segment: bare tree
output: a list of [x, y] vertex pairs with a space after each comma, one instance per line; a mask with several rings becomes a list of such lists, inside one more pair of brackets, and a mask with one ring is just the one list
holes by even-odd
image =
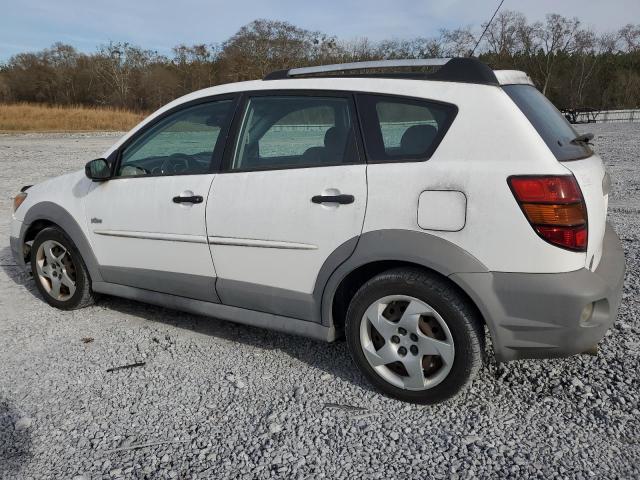
[[[187, 92], [224, 82], [259, 78], [273, 70], [309, 65], [379, 59], [457, 56], [467, 56], [475, 45], [477, 38], [470, 26], [444, 31], [436, 38], [421, 37], [374, 42], [364, 37], [344, 42], [322, 33], [306, 30], [284, 22], [257, 20], [243, 27], [223, 44], [177, 45], [170, 58], [126, 43], [109, 43], [91, 54], [80, 53], [71, 46], [59, 43], [38, 52], [16, 54], [0, 67], [0, 100], [40, 102], [55, 104], [101, 104], [126, 107], [137, 110], [149, 110]], [[593, 31], [581, 28], [579, 21], [552, 14], [543, 22], [530, 23], [518, 12], [502, 11], [489, 26], [479, 50], [480, 57], [494, 68], [525, 70], [548, 97], [559, 106], [615, 108], [636, 108], [640, 99], [640, 25], [627, 24], [617, 32], [598, 36]]]
[[188, 92], [210, 86], [215, 84], [216, 76], [216, 62], [220, 52], [220, 47], [213, 45], [206, 45], [202, 44], [190, 46], [182, 44], [173, 48], [173, 55], [172, 63], [178, 73], [181, 88], [184, 92]]
[[379, 47], [372, 42], [368, 38], [364, 37], [345, 41], [339, 42], [335, 51], [335, 54], [332, 61], [337, 62], [343, 62], [366, 61], [376, 59], [380, 59]]
[[627, 24], [627, 25], [620, 29], [618, 34], [621, 45], [622, 50], [627, 53], [635, 53], [640, 51], [640, 24], [635, 25], [631, 24]]
[[[523, 50], [525, 37], [523, 33], [527, 24], [526, 19], [522, 13], [507, 10], [499, 13], [488, 27], [484, 39], [488, 53], [493, 53], [500, 59], [510, 58]], [[483, 23], [482, 27], [483, 29], [487, 26]]]
[[442, 46], [442, 56], [461, 57], [465, 57], [470, 54], [477, 40], [472, 31], [471, 27], [467, 26], [468, 27], [462, 27], [452, 30], [443, 29], [440, 33], [440, 42]]
[[133, 46], [126, 42], [111, 43], [101, 46], [96, 56], [94, 63], [95, 74], [107, 88], [103, 102], [123, 106], [137, 106], [137, 102], [131, 102], [129, 99], [136, 75], [140, 74], [142, 70], [153, 62], [155, 53], [149, 50], [144, 50], [138, 47]]
[[545, 24], [539, 22], [534, 25], [534, 34], [537, 41], [537, 46], [538, 54], [534, 57], [537, 61], [537, 65], [543, 78], [542, 93], [546, 95], [559, 56], [569, 54], [575, 49], [575, 45], [576, 35], [579, 29], [580, 21], [576, 18], [569, 19], [558, 14], [547, 14]]
[[244, 80], [260, 78], [273, 70], [305, 65], [320, 57], [325, 57], [336, 48], [336, 39], [319, 32], [314, 32], [299, 28], [286, 22], [266, 20], [256, 20], [242, 27], [239, 31], [223, 44], [220, 58], [227, 80]]
[[430, 58], [442, 56], [442, 46], [438, 39], [418, 37], [413, 39], [403, 40], [394, 39], [380, 42], [376, 49], [380, 57], [384, 59], [409, 58]]
[[628, 24], [619, 30], [619, 41], [622, 51], [629, 55], [629, 68], [621, 72], [622, 81], [624, 86], [623, 104], [631, 104], [635, 103], [636, 107], [640, 102], [638, 99], [640, 92], [640, 76], [636, 70], [640, 59], [640, 24], [634, 25]]

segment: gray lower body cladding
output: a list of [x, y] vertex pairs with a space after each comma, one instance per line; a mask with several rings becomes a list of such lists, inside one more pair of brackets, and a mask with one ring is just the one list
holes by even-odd
[[[106, 279], [78, 225], [59, 207], [46, 202], [39, 205], [40, 215], [29, 213], [19, 238], [11, 237], [10, 242], [13, 255], [18, 265], [25, 266], [23, 251], [25, 232], [31, 221], [43, 218], [60, 225], [74, 241], [87, 265], [96, 291], [155, 303], [174, 308], [331, 341], [335, 338], [331, 307], [336, 288], [345, 276], [362, 265], [381, 260], [395, 260], [419, 264], [448, 276], [469, 295], [481, 311], [489, 328], [497, 359], [501, 361], [520, 359], [565, 356], [585, 351], [600, 341], [617, 316], [625, 268], [623, 251], [618, 238], [611, 226], [607, 226], [601, 263], [594, 272], [584, 269], [573, 272], [552, 274], [510, 273], [491, 272], [457, 246], [436, 237], [422, 233], [390, 230], [365, 233], [358, 239], [352, 239], [331, 256], [321, 270], [313, 294], [304, 296], [290, 292], [220, 279], [220, 298], [215, 294], [214, 280], [186, 275], [173, 275], [164, 282], [151, 281], [159, 272], [105, 268]], [[593, 315], [585, 322], [579, 322], [584, 306], [594, 303]]]
[[215, 278], [211, 277], [181, 273], [123, 267], [103, 266], [101, 272], [105, 282], [124, 285], [188, 298], [216, 303], [220, 303], [215, 288]]
[[187, 312], [253, 326], [260, 327], [329, 342], [336, 339], [334, 327], [326, 327], [314, 322], [307, 321], [215, 303], [193, 299], [132, 287], [104, 282], [93, 282], [93, 290], [97, 292], [135, 300]]
[[23, 251], [23, 242], [18, 238], [14, 237], [10, 237], [10, 245], [13, 257], [17, 265], [22, 268], [26, 268]]
[[[455, 274], [450, 277], [470, 295], [483, 314], [491, 332], [493, 346], [498, 362], [527, 358], [545, 358], [566, 356], [582, 352], [597, 344], [604, 336], [615, 320], [620, 302], [625, 269], [624, 255], [620, 241], [612, 227], [607, 225], [604, 242], [603, 256], [596, 271], [584, 269], [572, 272], [553, 274], [503, 273], [499, 272]], [[581, 320], [582, 311], [592, 303], [594, 308], [590, 318]]]

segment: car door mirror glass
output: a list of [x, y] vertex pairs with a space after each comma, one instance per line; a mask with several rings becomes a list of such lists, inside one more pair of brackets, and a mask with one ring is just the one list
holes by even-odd
[[111, 170], [107, 160], [103, 158], [99, 158], [88, 162], [85, 166], [85, 173], [88, 178], [94, 181], [103, 181], [109, 179], [111, 176]]

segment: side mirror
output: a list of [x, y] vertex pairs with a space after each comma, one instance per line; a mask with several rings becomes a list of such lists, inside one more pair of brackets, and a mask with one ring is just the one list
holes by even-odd
[[103, 181], [108, 180], [111, 176], [111, 170], [109, 165], [105, 158], [99, 158], [88, 162], [85, 166], [85, 175], [90, 179], [94, 181]]

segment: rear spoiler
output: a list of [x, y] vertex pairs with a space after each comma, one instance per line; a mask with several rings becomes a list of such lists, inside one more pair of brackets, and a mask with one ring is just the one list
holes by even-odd
[[497, 79], [499, 84], [501, 85], [522, 84], [535, 86], [530, 77], [526, 73], [522, 71], [514, 70], [494, 70], [494, 74]]

